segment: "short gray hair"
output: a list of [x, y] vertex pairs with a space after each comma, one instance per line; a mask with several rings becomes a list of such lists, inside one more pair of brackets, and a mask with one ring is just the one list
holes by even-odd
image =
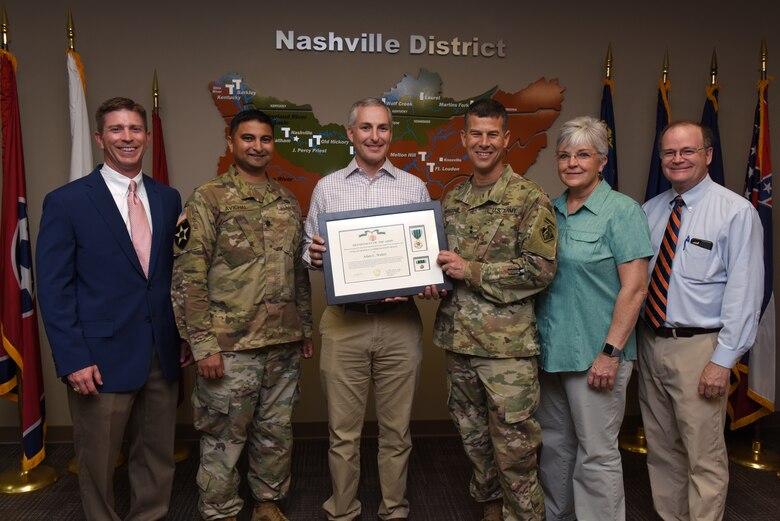
[[581, 116], [568, 121], [563, 124], [559, 130], [556, 147], [559, 151], [561, 147], [572, 146], [593, 146], [600, 155], [606, 157], [609, 150], [609, 132], [606, 124], [602, 121], [596, 118], [589, 116]]
[[390, 124], [392, 125], [392, 114], [389, 108], [381, 99], [370, 97], [364, 98], [355, 102], [349, 110], [347, 126], [351, 128], [355, 123], [358, 109], [363, 107], [378, 106], [384, 107], [387, 111]]

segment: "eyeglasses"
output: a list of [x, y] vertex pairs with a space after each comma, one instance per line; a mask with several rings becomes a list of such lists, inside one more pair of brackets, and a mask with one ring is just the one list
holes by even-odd
[[674, 159], [678, 153], [681, 157], [685, 159], [689, 159], [695, 155], [699, 151], [708, 149], [709, 147], [704, 146], [699, 148], [687, 147], [679, 150], [664, 150], [660, 152], [660, 157], [664, 160], [670, 161]]
[[558, 162], [567, 162], [573, 157], [579, 162], [583, 161], [587, 161], [596, 156], [601, 155], [593, 152], [585, 151], [581, 151], [574, 154], [570, 154], [565, 152], [561, 152], [557, 154], [557, 158]]

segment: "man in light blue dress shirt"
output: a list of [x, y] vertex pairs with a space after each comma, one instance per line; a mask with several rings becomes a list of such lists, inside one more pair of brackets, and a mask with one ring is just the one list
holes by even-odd
[[648, 445], [648, 467], [655, 509], [663, 520], [719, 520], [723, 518], [728, 481], [728, 461], [723, 433], [730, 371], [733, 366], [754, 343], [763, 293], [763, 262], [762, 227], [756, 211], [746, 199], [712, 181], [707, 172], [712, 156], [712, 134], [695, 122], [682, 121], [670, 124], [660, 136], [662, 171], [673, 187], [645, 203], [655, 255], [649, 264], [652, 272], [675, 197], [682, 196], [681, 220], [666, 298], [665, 323], [654, 329], [641, 322], [639, 327], [640, 403]]

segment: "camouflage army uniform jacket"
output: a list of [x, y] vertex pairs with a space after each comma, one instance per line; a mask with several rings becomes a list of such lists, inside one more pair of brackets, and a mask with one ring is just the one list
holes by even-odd
[[539, 341], [535, 322], [533, 295], [544, 289], [552, 280], [557, 267], [557, 226], [549, 199], [539, 186], [517, 174], [507, 165], [499, 179], [489, 191], [479, 195], [472, 193], [471, 179], [454, 188], [446, 197], [443, 206], [443, 216], [449, 249], [467, 261], [464, 281], [453, 280], [454, 287], [440, 303], [434, 328], [434, 345], [457, 353], [492, 358], [525, 357], [539, 354]]
[[172, 296], [179, 334], [190, 343], [197, 361], [221, 351], [237, 351], [296, 341], [311, 337], [312, 327], [311, 293], [308, 273], [301, 260], [302, 217], [298, 201], [290, 191], [269, 178], [266, 184], [255, 186], [243, 180], [232, 165], [229, 171], [196, 189], [186, 204], [174, 243], [174, 266]]

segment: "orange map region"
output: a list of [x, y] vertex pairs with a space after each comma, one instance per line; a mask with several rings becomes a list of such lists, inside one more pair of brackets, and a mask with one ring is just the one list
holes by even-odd
[[[463, 125], [463, 114], [471, 101], [490, 96], [499, 101], [507, 108], [510, 139], [506, 160], [518, 174], [524, 174], [535, 161], [541, 149], [547, 146], [547, 132], [560, 113], [564, 89], [556, 80], [540, 79], [523, 89], [513, 93], [494, 88], [468, 99], [456, 100], [442, 96], [439, 74], [422, 69], [417, 76], [406, 75], [397, 85], [380, 96], [390, 107], [394, 120], [394, 138], [388, 155], [393, 164], [421, 178], [427, 185], [432, 199], [440, 199], [453, 187], [466, 179], [470, 173], [470, 165], [460, 135]], [[268, 171], [270, 176], [291, 190], [297, 197], [305, 214], [308, 210], [312, 190], [321, 177], [345, 166], [350, 160], [353, 152], [342, 125], [322, 124], [315, 117], [310, 105], [296, 103], [269, 95], [260, 95], [247, 84], [239, 74], [230, 73], [209, 84], [213, 100], [226, 125], [225, 134], [234, 115], [245, 108], [254, 107], [264, 111], [275, 120], [276, 153]], [[227, 148], [218, 161], [217, 172], [226, 172], [233, 160]]]

